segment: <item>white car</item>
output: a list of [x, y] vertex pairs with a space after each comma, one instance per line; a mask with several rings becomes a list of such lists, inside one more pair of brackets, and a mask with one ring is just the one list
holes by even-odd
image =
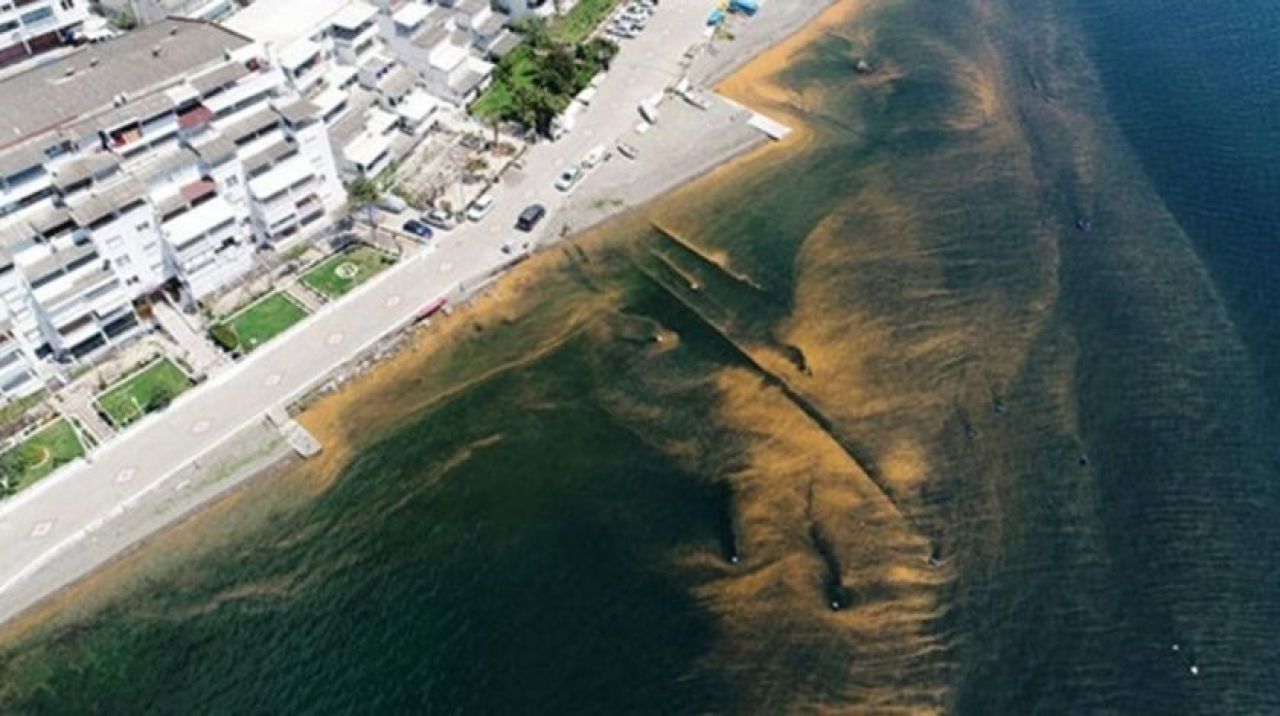
[[555, 188], [563, 192], [567, 192], [578, 182], [582, 175], [582, 171], [577, 165], [573, 165], [565, 170], [559, 175], [555, 184]]
[[429, 225], [442, 230], [449, 230], [455, 227], [456, 223], [449, 212], [437, 208], [432, 210], [422, 217], [422, 221]]
[[466, 213], [466, 217], [471, 221], [478, 222], [490, 213], [495, 203], [494, 198], [488, 194], [484, 194], [474, 200], [470, 205]]
[[614, 24], [609, 27], [606, 31], [608, 35], [621, 39], [631, 39], [637, 37], [638, 33], [629, 26]]
[[584, 157], [581, 163], [582, 168], [585, 170], [593, 169], [607, 158], [608, 154], [607, 148], [603, 145], [597, 145], [588, 152]]

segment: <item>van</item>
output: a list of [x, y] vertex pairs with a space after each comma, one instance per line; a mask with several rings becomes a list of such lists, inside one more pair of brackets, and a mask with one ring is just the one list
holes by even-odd
[[545, 207], [540, 204], [533, 204], [523, 209], [516, 222], [516, 228], [522, 231], [529, 232], [540, 222], [545, 215], [546, 211]]

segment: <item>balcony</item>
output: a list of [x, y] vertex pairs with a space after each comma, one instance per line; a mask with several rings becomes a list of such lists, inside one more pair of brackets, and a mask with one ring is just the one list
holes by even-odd
[[235, 210], [222, 197], [214, 196], [198, 206], [183, 213], [164, 223], [163, 230], [168, 243], [176, 249], [180, 250], [196, 242], [207, 235], [233, 224], [235, 220]]
[[273, 205], [285, 197], [285, 192], [304, 188], [314, 181], [314, 168], [302, 156], [294, 156], [249, 182], [250, 195], [261, 204]]

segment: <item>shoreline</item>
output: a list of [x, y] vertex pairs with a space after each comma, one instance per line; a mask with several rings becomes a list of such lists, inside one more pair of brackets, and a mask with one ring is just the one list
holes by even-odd
[[[158, 542], [232, 504], [257, 485], [285, 470], [297, 469], [336, 476], [352, 453], [353, 445], [339, 445], [332, 431], [322, 431], [323, 452], [307, 461], [298, 460], [270, 428], [253, 427], [223, 443], [203, 464], [199, 460], [174, 478], [179, 492], [167, 492], [133, 512], [133, 517], [95, 535], [87, 549], [72, 550], [49, 563], [24, 585], [31, 594], [17, 608], [0, 607], [0, 639], [13, 642], [43, 625], [107, 600], [114, 591], [113, 575]], [[799, 130], [783, 141], [770, 142], [753, 130], [748, 134], [702, 129], [703, 133], [720, 140], [703, 146], [694, 160], [689, 162], [683, 137], [674, 127], [680, 121], [664, 114], [663, 123], [645, 138], [678, 143], [679, 149], [654, 150], [668, 166], [645, 166], [642, 177], [594, 177], [557, 217], [569, 241], [637, 218], [656, 203], [705, 181], [718, 182], [719, 178], [777, 147], [791, 145]], [[518, 283], [521, 268], [500, 274], [469, 297], [448, 317], [408, 329], [394, 330], [376, 344], [332, 372], [329, 377], [299, 401], [308, 405], [297, 416], [304, 424], [316, 422], [316, 403], [350, 397], [361, 390], [360, 381], [394, 369], [392, 364], [408, 360], [433, 342], [446, 340], [473, 315], [501, 305], [502, 284]], [[797, 38], [807, 38], [806, 28], [827, 11], [839, 6], [838, 0], [823, 0], [802, 6], [769, 2], [736, 39], [718, 47], [714, 55], [704, 52], [707, 67], [692, 67], [689, 73], [719, 87], [751, 64], [794, 51]], [[567, 243], [558, 236], [540, 247], [544, 253]], [[620, 190], [633, 202], [610, 198]], [[691, 108], [682, 107], [684, 116], [700, 117]], [[767, 15], [770, 8], [780, 8], [781, 15]], [[183, 482], [196, 486], [183, 492]], [[743, 98], [725, 93], [737, 103]], [[615, 159], [614, 168], [626, 166]], [[752, 77], [774, 74], [757, 72]]]

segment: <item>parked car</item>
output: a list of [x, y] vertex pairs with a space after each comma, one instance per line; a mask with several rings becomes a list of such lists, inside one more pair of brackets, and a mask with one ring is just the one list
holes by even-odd
[[402, 228], [406, 232], [423, 239], [428, 239], [432, 237], [433, 232], [430, 226], [418, 219], [411, 219], [404, 223]]
[[495, 203], [494, 198], [488, 194], [484, 194], [474, 200], [470, 205], [466, 213], [466, 217], [471, 221], [479, 221], [489, 214]]
[[619, 143], [617, 146], [617, 150], [619, 154], [629, 159], [634, 160], [638, 158], [639, 150], [632, 145], [624, 143]]
[[628, 21], [633, 23], [640, 24], [646, 22], [652, 14], [649, 10], [637, 5], [631, 5], [624, 9], [619, 15], [619, 19]]
[[531, 231], [542, 219], [546, 215], [546, 210], [544, 206], [540, 204], [532, 204], [525, 208], [520, 214], [516, 223], [516, 228], [526, 232]]
[[597, 145], [590, 150], [583, 158], [581, 165], [584, 170], [589, 170], [594, 168], [606, 159], [608, 155], [608, 151], [605, 145]]
[[638, 32], [629, 25], [614, 23], [607, 28], [606, 33], [612, 37], [620, 39], [631, 39], [638, 36]]
[[422, 217], [422, 221], [434, 227], [444, 230], [450, 230], [456, 226], [456, 222], [450, 213], [441, 209], [437, 208], [432, 210]]
[[378, 208], [389, 213], [398, 214], [408, 209], [408, 205], [406, 201], [400, 197], [393, 194], [385, 194], [379, 197], [375, 205]]
[[555, 184], [555, 188], [563, 192], [567, 192], [578, 182], [582, 175], [582, 169], [576, 165], [572, 165], [563, 171], [558, 177]]

